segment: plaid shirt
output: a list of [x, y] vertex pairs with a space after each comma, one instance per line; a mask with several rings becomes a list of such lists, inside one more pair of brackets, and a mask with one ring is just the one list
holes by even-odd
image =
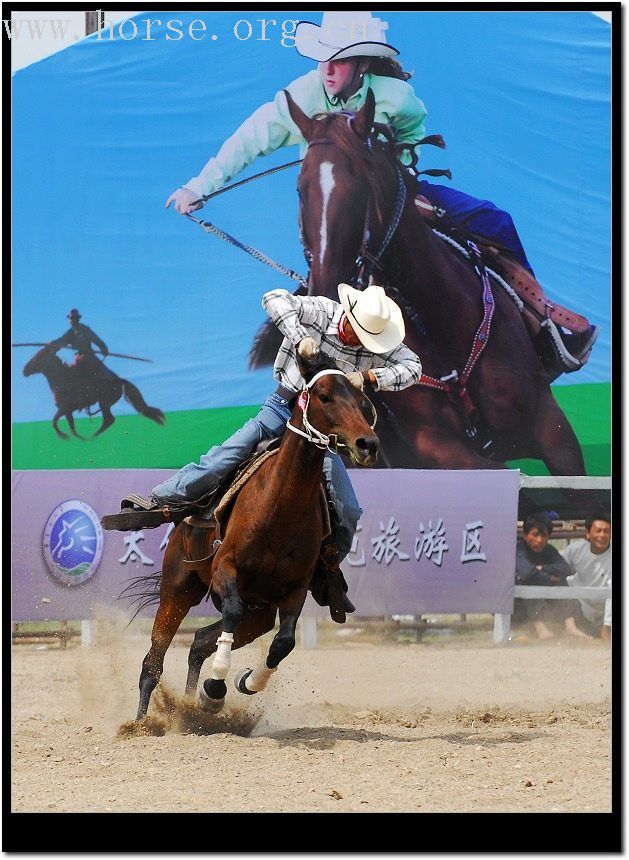
[[297, 392], [303, 388], [303, 380], [296, 362], [296, 347], [303, 338], [312, 337], [319, 345], [321, 350], [334, 361], [338, 368], [345, 372], [371, 370], [376, 378], [376, 389], [381, 390], [400, 390], [416, 383], [422, 374], [421, 362], [417, 355], [403, 344], [388, 353], [374, 354], [362, 346], [355, 347], [344, 344], [339, 337], [339, 323], [344, 312], [341, 304], [323, 296], [296, 296], [283, 289], [276, 289], [263, 294], [262, 306], [284, 336], [274, 364], [274, 376], [284, 387]]

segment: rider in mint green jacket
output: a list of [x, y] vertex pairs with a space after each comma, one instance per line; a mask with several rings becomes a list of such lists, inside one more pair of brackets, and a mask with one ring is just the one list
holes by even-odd
[[[367, 91], [371, 87], [376, 101], [375, 122], [392, 125], [396, 141], [402, 143], [415, 143], [425, 135], [425, 121], [427, 113], [423, 103], [415, 94], [413, 88], [404, 80], [367, 73], [360, 74], [358, 89], [346, 98], [326, 92], [320, 70], [314, 70], [294, 80], [286, 87], [293, 99], [309, 117], [317, 113], [343, 109], [356, 111], [364, 104]], [[184, 188], [193, 192], [195, 200], [220, 188], [261, 155], [267, 155], [281, 147], [300, 144], [302, 157], [306, 148], [306, 142], [290, 116], [284, 91], [279, 91], [273, 101], [260, 106], [224, 143], [215, 157], [211, 158], [199, 174], [186, 182]]]
[[[389, 125], [397, 143], [416, 144], [425, 134], [426, 108], [407, 81], [411, 77], [395, 59], [399, 52], [383, 38], [389, 25], [370, 13], [351, 11], [325, 11], [320, 26], [306, 21], [299, 22], [295, 31], [295, 47], [301, 55], [317, 61], [318, 68], [296, 79], [286, 87], [299, 107], [311, 117], [317, 113], [338, 110], [356, 111], [363, 106], [369, 88], [375, 96], [375, 121]], [[215, 157], [210, 158], [199, 174], [191, 178], [167, 198], [166, 207], [172, 205], [182, 215], [203, 207], [202, 198], [219, 189], [260, 156], [269, 154], [281, 147], [299, 144], [303, 156], [307, 144], [290, 116], [284, 91], [279, 91], [271, 102], [262, 105], [226, 140]], [[487, 200], [481, 200], [451, 187], [421, 179], [417, 191], [445, 213], [447, 220], [506, 248], [530, 273], [534, 274], [510, 214]], [[560, 335], [565, 340], [569, 338], [569, 350], [580, 364], [586, 361], [598, 332], [598, 327], [591, 326], [581, 334]]]
[[[389, 25], [369, 12], [346, 11], [324, 12], [321, 26], [305, 21], [299, 22], [295, 31], [295, 46], [300, 54], [318, 62], [318, 68], [295, 80], [286, 87], [297, 104], [309, 117], [323, 111], [346, 110], [355, 111], [363, 106], [369, 87], [375, 95], [375, 121], [390, 125], [397, 143], [417, 143], [425, 134], [426, 108], [407, 81], [411, 77], [395, 59], [399, 52], [383, 38]], [[261, 106], [226, 140], [215, 157], [209, 160], [198, 175], [192, 177], [166, 200], [166, 208], [173, 203], [178, 212], [186, 214], [202, 207], [201, 198], [219, 189], [260, 156], [268, 154], [284, 146], [299, 144], [303, 155], [307, 144], [290, 116], [284, 91], [279, 91], [272, 101]], [[510, 215], [488, 201], [483, 201], [446, 186], [421, 180], [418, 184], [418, 192], [443, 209], [454, 223], [465, 222], [466, 227], [508, 248], [532, 272], [531, 268]]]

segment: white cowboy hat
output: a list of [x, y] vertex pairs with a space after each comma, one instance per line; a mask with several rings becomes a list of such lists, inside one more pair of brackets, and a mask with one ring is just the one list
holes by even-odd
[[372, 17], [371, 12], [341, 11], [330, 11], [323, 13], [321, 26], [305, 21], [300, 21], [295, 30], [295, 46], [299, 54], [319, 62], [324, 62], [358, 56], [379, 57], [391, 57], [399, 54], [398, 50], [384, 41], [384, 34], [389, 25], [381, 19]]
[[353, 330], [365, 348], [376, 354], [386, 353], [398, 347], [403, 341], [405, 334], [405, 327], [402, 314], [398, 305], [387, 296], [383, 288], [372, 284], [362, 291], [356, 289], [342, 282], [338, 287], [340, 301]]

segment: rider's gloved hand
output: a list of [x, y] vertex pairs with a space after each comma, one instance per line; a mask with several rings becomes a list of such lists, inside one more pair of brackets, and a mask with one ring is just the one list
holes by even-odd
[[315, 340], [311, 337], [307, 336], [300, 341], [298, 345], [298, 352], [301, 357], [307, 360], [315, 358], [320, 352], [319, 346]]
[[194, 205], [200, 196], [187, 188], [178, 188], [170, 195], [165, 204], [165, 208], [169, 208], [173, 202], [176, 210], [181, 214], [188, 214], [203, 207], [203, 203], [201, 200]]
[[345, 374], [348, 380], [353, 386], [362, 391], [364, 386], [364, 378], [363, 374], [359, 371], [354, 371]]

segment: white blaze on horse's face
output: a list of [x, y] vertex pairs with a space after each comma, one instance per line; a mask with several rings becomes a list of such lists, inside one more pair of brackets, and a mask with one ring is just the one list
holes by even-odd
[[333, 165], [329, 162], [322, 162], [320, 166], [320, 180], [322, 195], [322, 209], [320, 231], [320, 245], [319, 262], [322, 267], [327, 247], [327, 210], [330, 197], [335, 184], [333, 174]]

